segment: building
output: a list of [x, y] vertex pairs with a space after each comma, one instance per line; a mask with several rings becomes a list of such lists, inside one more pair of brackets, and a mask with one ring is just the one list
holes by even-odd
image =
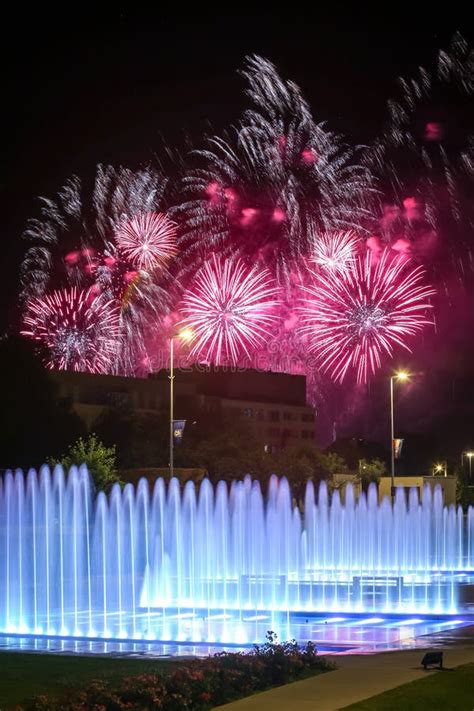
[[[140, 414], [150, 414], [162, 412], [168, 407], [168, 393], [165, 389], [164, 384], [149, 378], [137, 378], [109, 375], [100, 375], [88, 373], [68, 371], [51, 371], [51, 377], [58, 387], [59, 397], [71, 400], [73, 409], [84, 422], [89, 430], [97, 419], [110, 407], [123, 407]], [[186, 394], [184, 385], [181, 389], [181, 396], [191, 395], [191, 390]]]
[[[306, 404], [306, 381], [304, 376], [252, 370], [241, 371], [222, 368], [197, 367], [187, 370], [175, 371], [174, 389], [175, 419], [185, 419], [191, 409], [217, 416], [228, 416], [246, 420], [254, 426], [259, 437], [269, 449], [280, 448], [299, 441], [315, 442], [315, 410]], [[99, 416], [110, 407], [125, 407], [137, 413], [148, 414], [169, 412], [169, 380], [167, 371], [163, 370], [146, 378], [136, 378], [64, 371], [52, 371], [51, 376], [59, 388], [59, 396], [70, 399], [74, 410], [83, 420], [89, 429]]]
[[[395, 487], [404, 487], [407, 497], [411, 488], [415, 487], [418, 491], [420, 501], [422, 502], [426, 483], [429, 486], [432, 494], [437, 484], [441, 487], [445, 505], [456, 504], [456, 484], [457, 480], [455, 476], [394, 476]], [[378, 488], [379, 501], [381, 502], [384, 497], [390, 497], [391, 493], [391, 476], [380, 477]]]
[[[207, 413], [245, 419], [254, 427], [260, 439], [267, 444], [269, 448], [283, 448], [298, 441], [315, 441], [315, 410], [306, 404], [306, 380], [304, 376], [252, 370], [234, 370], [219, 368], [200, 367], [187, 371], [180, 371], [176, 381], [178, 388], [194, 387], [199, 410]], [[185, 416], [185, 406], [177, 388], [176, 393], [176, 411], [179, 416]], [[156, 377], [163, 378], [165, 374], [162, 370]]]

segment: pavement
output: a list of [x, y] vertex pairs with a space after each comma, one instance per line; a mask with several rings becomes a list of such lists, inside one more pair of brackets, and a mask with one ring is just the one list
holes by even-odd
[[337, 670], [269, 690], [220, 707], [224, 711], [290, 711], [294, 709], [301, 711], [336, 711], [349, 705], [369, 698], [406, 683], [420, 679], [437, 671], [426, 671], [419, 665], [425, 651], [434, 647], [444, 651], [444, 668], [451, 668], [472, 662], [474, 663], [474, 625], [438, 637], [434, 634], [427, 638], [427, 647], [414, 650], [386, 652], [376, 654], [333, 656], [333, 660], [337, 666]]

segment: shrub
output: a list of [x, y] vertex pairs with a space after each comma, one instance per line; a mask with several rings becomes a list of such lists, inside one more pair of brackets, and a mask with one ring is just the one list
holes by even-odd
[[216, 706], [270, 687], [287, 683], [307, 675], [331, 670], [334, 666], [323, 657], [319, 657], [313, 643], [309, 642], [302, 648], [294, 640], [278, 644], [275, 632], [268, 631], [266, 644], [256, 645], [251, 652], [219, 653], [211, 657], [193, 660], [176, 668], [167, 675], [143, 674], [125, 678], [119, 682], [94, 681], [80, 691], [71, 691], [65, 698], [57, 699], [40, 695], [24, 708], [34, 711], [114, 711], [146, 709], [150, 711], [207, 711]]
[[52, 465], [60, 463], [67, 472], [72, 465], [80, 466], [82, 464], [86, 464], [93, 480], [95, 486], [98, 491], [104, 491], [108, 494], [114, 483], [122, 483], [119, 478], [116, 471], [116, 457], [115, 446], [111, 447], [105, 447], [95, 434], [90, 434], [86, 439], [80, 438], [70, 447], [67, 453], [58, 460], [51, 460]]

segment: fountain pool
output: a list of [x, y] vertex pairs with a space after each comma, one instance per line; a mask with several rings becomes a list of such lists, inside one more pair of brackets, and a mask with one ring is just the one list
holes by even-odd
[[251, 479], [213, 486], [206, 480], [199, 486], [158, 479], [151, 491], [147, 481], [95, 495], [86, 467], [72, 468], [66, 477], [60, 466], [51, 471], [46, 465], [38, 472], [7, 472], [0, 481], [0, 635], [11, 644], [65, 644], [68, 639], [90, 645], [196, 646], [243, 646], [264, 640], [266, 630], [273, 629], [281, 638], [316, 639], [324, 646], [335, 629], [334, 645], [351, 646], [363, 628], [372, 630], [376, 644], [389, 644], [413, 628], [415, 637], [449, 625], [463, 624], [470, 610], [467, 600], [474, 571], [474, 511], [444, 506], [440, 488], [432, 496], [428, 488], [421, 503], [414, 488], [407, 499], [400, 489], [393, 505], [386, 499], [379, 505], [375, 486], [357, 500], [349, 486], [343, 503], [337, 491], [330, 497], [324, 482], [317, 491], [308, 483], [302, 512], [294, 505], [287, 480], [272, 477], [265, 496], [258, 482]]

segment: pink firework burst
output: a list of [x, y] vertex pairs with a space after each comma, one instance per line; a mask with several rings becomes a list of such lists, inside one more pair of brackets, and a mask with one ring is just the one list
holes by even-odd
[[313, 250], [311, 256], [311, 261], [323, 269], [330, 270], [336, 272], [345, 272], [354, 262], [360, 241], [356, 234], [351, 231], [332, 232], [321, 233], [314, 241]]
[[32, 299], [27, 303], [22, 334], [42, 343], [48, 350], [49, 356], [46, 364], [50, 369], [85, 371], [96, 373], [105, 373], [110, 371], [117, 354], [119, 339], [119, 310], [113, 301], [107, 300], [90, 290], [81, 290], [75, 287], [53, 292], [46, 296]]
[[339, 273], [330, 270], [317, 274], [314, 284], [303, 288], [308, 295], [299, 308], [301, 320], [299, 332], [308, 339], [309, 348], [318, 358], [322, 370], [329, 373], [333, 379], [342, 382], [350, 368], [356, 370], [358, 383], [366, 382], [369, 375], [379, 369], [383, 354], [392, 357], [394, 347], [399, 346], [410, 351], [405, 339], [421, 331], [424, 325], [433, 323], [426, 318], [426, 310], [430, 308], [429, 297], [435, 294], [435, 290], [424, 283], [424, 271], [422, 267], [410, 267], [404, 258], [391, 256], [390, 250], [385, 250], [376, 266], [371, 265], [370, 252], [364, 257], [357, 257], [346, 271]]
[[119, 248], [126, 258], [130, 260], [131, 264], [136, 268], [150, 271], [163, 264], [177, 253], [176, 244], [177, 227], [164, 213], [149, 212], [144, 214], [139, 214], [130, 219], [126, 219], [121, 222], [116, 232], [116, 241]]
[[256, 270], [246, 267], [241, 259], [223, 259], [214, 256], [197, 273], [192, 290], [185, 294], [180, 310], [184, 317], [182, 324], [192, 329], [194, 342], [191, 355], [207, 362], [213, 362], [218, 365], [231, 362], [235, 364], [243, 354], [250, 355], [250, 351], [260, 347], [270, 335], [270, 329], [276, 322], [278, 317], [274, 312], [277, 291], [275, 283], [267, 269]]

